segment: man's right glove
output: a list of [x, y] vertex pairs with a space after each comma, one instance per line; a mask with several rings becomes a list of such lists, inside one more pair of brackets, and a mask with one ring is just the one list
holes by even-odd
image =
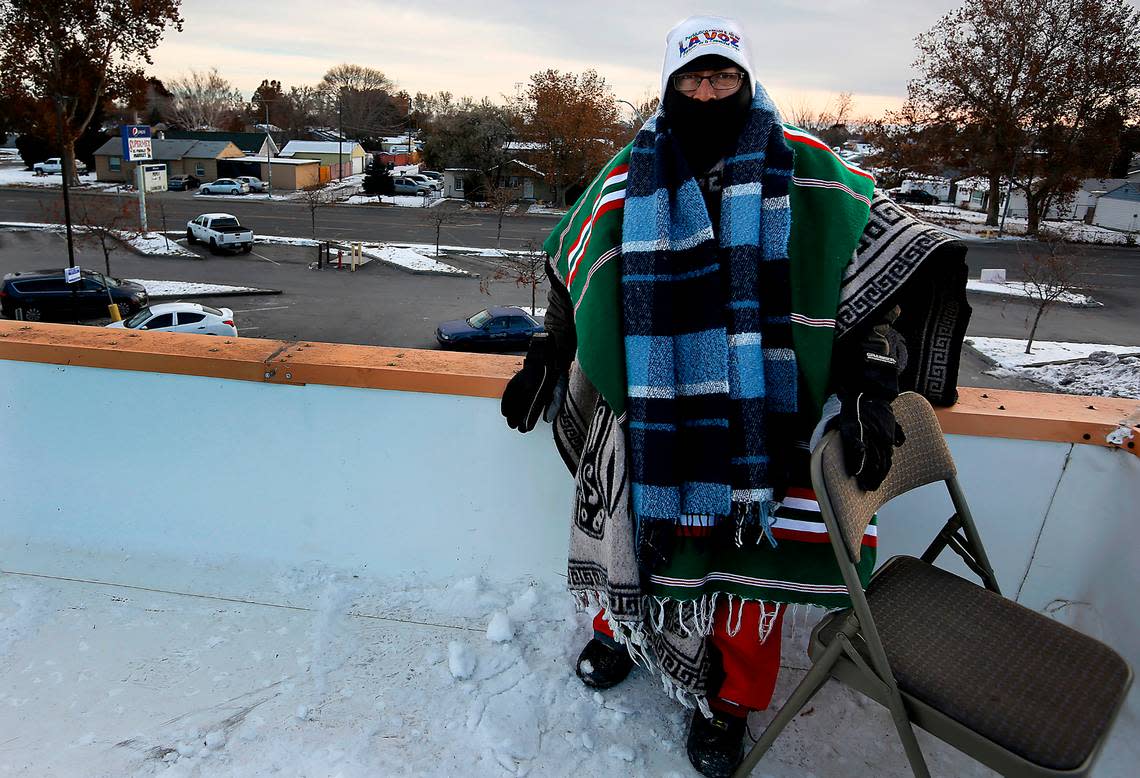
[[547, 335], [541, 333], [533, 336], [522, 368], [508, 383], [501, 400], [501, 411], [510, 427], [524, 433], [532, 430], [551, 403], [562, 372], [557, 365], [554, 343]]
[[863, 393], [856, 395], [840, 396], [841, 412], [828, 423], [827, 428], [839, 430], [843, 446], [844, 460], [848, 474], [854, 477], [859, 487], [866, 491], [873, 491], [879, 488], [891, 468], [893, 448], [905, 444], [905, 436], [901, 427], [896, 421], [889, 401]]
[[843, 445], [845, 466], [849, 475], [855, 478], [860, 488], [868, 492], [879, 488], [889, 471], [892, 463], [893, 448], [905, 443], [905, 435], [895, 419], [890, 403], [899, 395], [899, 375], [905, 364], [905, 344], [890, 326], [898, 312], [896, 308], [867, 330], [838, 345], [834, 365], [837, 394], [841, 404], [840, 413], [828, 422], [826, 429], [839, 429]]

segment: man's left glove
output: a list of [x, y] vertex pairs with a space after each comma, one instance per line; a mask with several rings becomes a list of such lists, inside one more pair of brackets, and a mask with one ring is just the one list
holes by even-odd
[[524, 433], [533, 429], [554, 398], [555, 390], [563, 371], [558, 369], [554, 342], [544, 333], [533, 336], [522, 368], [508, 383], [501, 400], [501, 411], [510, 427]]

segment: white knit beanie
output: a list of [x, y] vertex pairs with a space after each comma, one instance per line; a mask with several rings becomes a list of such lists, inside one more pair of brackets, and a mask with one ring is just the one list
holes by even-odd
[[671, 29], [667, 36], [661, 83], [661, 100], [664, 101], [670, 77], [677, 71], [696, 58], [707, 55], [718, 55], [735, 63], [749, 75], [750, 89], [754, 92], [755, 80], [746, 39], [740, 26], [735, 20], [714, 16], [692, 16], [680, 22]]

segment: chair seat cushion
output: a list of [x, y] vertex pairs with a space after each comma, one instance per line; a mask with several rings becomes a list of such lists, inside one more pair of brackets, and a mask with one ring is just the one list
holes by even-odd
[[[1107, 729], [1130, 681], [1130, 669], [1121, 657], [1104, 644], [955, 575], [911, 557], [895, 557], [878, 572], [867, 588], [867, 599], [900, 689], [1012, 752], [1040, 766], [1058, 770], [1074, 769], [1083, 763]], [[829, 644], [843, 620], [833, 613], [819, 632], [819, 641]], [[866, 653], [862, 639], [853, 641]]]

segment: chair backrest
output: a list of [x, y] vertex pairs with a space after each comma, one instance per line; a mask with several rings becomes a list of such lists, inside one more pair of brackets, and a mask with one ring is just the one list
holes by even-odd
[[853, 562], [859, 562], [863, 534], [877, 510], [895, 497], [923, 485], [956, 477], [956, 469], [933, 409], [927, 400], [918, 393], [906, 391], [892, 403], [893, 412], [906, 437], [905, 443], [894, 450], [891, 468], [886, 478], [876, 491], [863, 491], [852, 477], [847, 475], [843, 459], [842, 443], [837, 430], [828, 433], [812, 455], [812, 482], [821, 504], [829, 504]]

